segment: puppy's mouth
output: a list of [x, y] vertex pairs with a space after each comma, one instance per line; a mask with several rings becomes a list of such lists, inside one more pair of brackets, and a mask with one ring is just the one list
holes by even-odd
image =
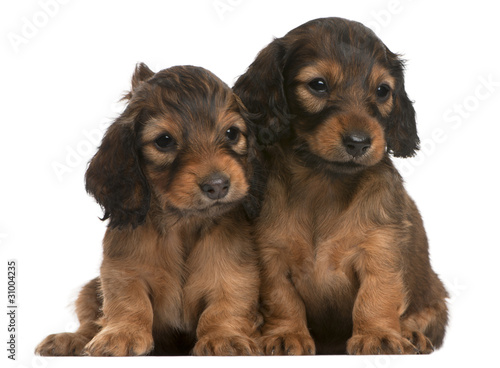
[[206, 197], [207, 196], [201, 193], [193, 194], [192, 201], [189, 203], [178, 203], [171, 201], [167, 201], [164, 205], [164, 209], [177, 213], [182, 216], [193, 216], [212, 217], [220, 215], [230, 210], [241, 203], [245, 197], [235, 193], [229, 192], [227, 196], [220, 198], [211, 199]]
[[200, 212], [209, 211], [212, 209], [222, 209], [233, 206], [234, 205], [240, 202], [240, 200], [229, 200], [225, 198], [223, 199], [213, 200], [207, 204], [201, 205], [195, 209]]
[[327, 161], [332, 167], [337, 169], [341, 171], [355, 171], [360, 170], [366, 167], [366, 166], [353, 160], [351, 160], [346, 162], [334, 161]]
[[322, 159], [324, 163], [324, 168], [328, 171], [334, 173], [351, 174], [356, 173], [366, 168], [366, 166], [353, 160], [348, 161], [344, 162], [338, 161], [330, 161]]
[[345, 161], [331, 160], [322, 157], [306, 149], [305, 150], [303, 146], [296, 149], [295, 152], [304, 166], [329, 172], [329, 173], [346, 174], [355, 173], [360, 171], [366, 168], [367, 166], [355, 158], [349, 158]]
[[184, 217], [195, 216], [199, 216], [207, 218], [215, 217], [225, 213], [233, 208], [239, 204], [242, 200], [234, 200], [230, 201], [226, 199], [220, 200], [214, 200], [208, 203], [200, 203], [199, 205], [195, 205], [188, 208], [175, 208], [176, 211]]
[[181, 216], [198, 216], [211, 217], [220, 215], [238, 205], [242, 203], [248, 192], [248, 184], [237, 175], [238, 173], [231, 175], [222, 171], [215, 171], [205, 176], [198, 176], [190, 175], [191, 182], [185, 182], [188, 180], [178, 181], [164, 192], [160, 194], [161, 201], [163, 209], [177, 214]]

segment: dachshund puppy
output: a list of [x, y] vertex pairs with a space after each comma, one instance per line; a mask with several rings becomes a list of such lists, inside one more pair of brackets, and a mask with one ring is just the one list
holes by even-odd
[[446, 290], [430, 265], [427, 240], [421, 217], [414, 203], [405, 190], [401, 177], [392, 164], [390, 154], [396, 157], [413, 156], [419, 145], [413, 107], [405, 91], [402, 61], [379, 40], [373, 32], [359, 23], [337, 18], [312, 20], [277, 39], [260, 52], [245, 74], [238, 79], [233, 90], [238, 94], [260, 127], [259, 144], [268, 146], [266, 150], [268, 177], [266, 193], [256, 228], [262, 266], [261, 295], [265, 323], [262, 329], [263, 348], [266, 354], [327, 354], [335, 353], [370, 354], [428, 353], [442, 344], [447, 322]]
[[185, 354], [191, 352], [196, 355], [252, 355], [260, 353], [256, 339], [261, 318], [258, 311], [259, 274], [257, 256], [244, 206], [249, 201], [248, 190], [254, 174], [255, 151], [253, 136], [241, 103], [228, 86], [207, 70], [190, 66], [177, 66], [154, 73], [145, 64], [138, 64], [132, 80], [132, 91], [126, 96], [129, 100], [126, 110], [109, 128], [97, 153], [91, 161], [86, 174], [86, 188], [103, 208], [109, 224], [103, 243], [103, 259], [99, 278], [93, 280], [83, 288], [75, 305], [81, 326], [76, 332], [50, 335], [37, 347], [36, 352], [41, 355], [77, 355], [108, 356]]

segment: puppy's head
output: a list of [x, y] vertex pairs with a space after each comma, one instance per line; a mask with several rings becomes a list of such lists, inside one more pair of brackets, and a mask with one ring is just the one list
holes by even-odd
[[144, 221], [153, 200], [163, 211], [170, 211], [182, 216], [196, 215], [215, 216], [227, 210], [243, 200], [247, 194], [252, 173], [253, 137], [244, 117], [244, 107], [228, 86], [210, 72], [202, 68], [189, 66], [177, 66], [154, 73], [145, 64], [139, 64], [132, 79], [132, 91], [125, 97], [129, 99], [128, 106], [122, 114], [109, 128], [97, 153], [91, 161], [86, 174], [86, 188], [105, 209], [104, 219], [110, 218], [110, 227], [131, 225], [136, 226]]
[[405, 91], [402, 61], [379, 40], [373, 32], [359, 23], [339, 18], [326, 18], [311, 21], [291, 31], [282, 38], [276, 39], [261, 51], [246, 73], [239, 78], [234, 88], [250, 112], [256, 114], [256, 121], [259, 125], [259, 139], [261, 144], [271, 144], [285, 137], [290, 138], [294, 148], [307, 164], [339, 172], [354, 172], [379, 162], [387, 151], [398, 157], [412, 156], [418, 148], [419, 141], [416, 130], [415, 111]]

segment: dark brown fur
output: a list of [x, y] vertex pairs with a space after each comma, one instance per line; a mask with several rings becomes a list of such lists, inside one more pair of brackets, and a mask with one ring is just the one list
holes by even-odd
[[[129, 100], [126, 110], [109, 128], [86, 173], [86, 188], [102, 206], [110, 223], [103, 242], [104, 249], [100, 277], [83, 287], [76, 304], [80, 327], [76, 333], [50, 335], [35, 350], [39, 355], [108, 355], [115, 356], [156, 354], [243, 355], [260, 353], [256, 338], [260, 321], [257, 309], [259, 282], [256, 253], [243, 205], [248, 201], [248, 188], [254, 174], [253, 162], [255, 155], [253, 137], [242, 106], [227, 85], [205, 69], [187, 66], [166, 69], [155, 74], [143, 64], [139, 64], [132, 80], [132, 91], [126, 96]], [[227, 194], [220, 198], [209, 198], [202, 186], [216, 174], [229, 179]]]
[[[239, 78], [234, 88], [260, 127], [259, 143], [266, 146], [269, 175], [264, 203], [256, 229], [262, 265], [261, 295], [265, 321], [262, 340], [265, 354], [324, 354], [333, 353], [368, 354], [428, 353], [442, 344], [447, 322], [446, 290], [430, 266], [427, 239], [419, 212], [404, 188], [402, 179], [392, 164], [389, 154], [399, 157], [412, 156], [418, 148], [414, 109], [405, 92], [402, 62], [369, 29], [358, 23], [338, 18], [326, 18], [308, 22], [276, 40], [262, 50], [246, 73]], [[362, 136], [368, 143], [360, 154], [350, 154], [348, 137]]]

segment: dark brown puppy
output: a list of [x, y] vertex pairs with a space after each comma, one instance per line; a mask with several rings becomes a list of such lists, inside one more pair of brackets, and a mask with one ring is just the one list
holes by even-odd
[[205, 69], [190, 66], [174, 67], [154, 73], [143, 64], [139, 64], [133, 77], [128, 106], [124, 112], [109, 128], [86, 173], [86, 188], [101, 204], [110, 223], [103, 242], [104, 251], [100, 277], [85, 285], [75, 305], [81, 325], [77, 332], [48, 336], [35, 350], [40, 355], [107, 355], [116, 356], [154, 354], [184, 354], [190, 352], [197, 355], [244, 355], [261, 353], [255, 339], [259, 326], [258, 303], [259, 276], [256, 253], [243, 205], [248, 199], [248, 187], [254, 172], [252, 160], [255, 156], [253, 138], [242, 106], [229, 87]]
[[403, 182], [388, 156], [405, 157], [413, 155], [418, 146], [414, 109], [404, 89], [403, 64], [370, 30], [359, 23], [337, 18], [316, 19], [295, 29], [262, 50], [246, 73], [239, 78], [234, 89], [260, 126], [259, 141], [267, 147], [269, 176], [265, 199], [256, 229], [263, 267], [261, 294], [265, 322], [262, 332], [264, 350], [268, 354], [348, 353], [352, 354], [405, 353], [428, 353], [442, 344], [447, 322], [446, 290], [430, 266], [427, 239], [419, 212], [403, 187]]

